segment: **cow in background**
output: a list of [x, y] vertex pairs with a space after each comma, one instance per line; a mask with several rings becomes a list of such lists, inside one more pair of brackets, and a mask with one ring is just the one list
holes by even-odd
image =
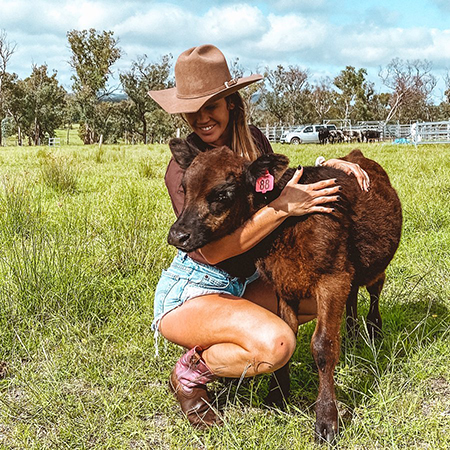
[[366, 130], [362, 132], [363, 140], [363, 142], [371, 142], [380, 141], [381, 139], [381, 132], [377, 130]]
[[321, 128], [318, 133], [319, 142], [320, 144], [324, 144], [328, 143], [330, 136], [330, 130], [327, 128]]
[[358, 142], [362, 142], [362, 135], [360, 130], [345, 130], [343, 131], [344, 135], [344, 141], [347, 142], [353, 142], [357, 141]]

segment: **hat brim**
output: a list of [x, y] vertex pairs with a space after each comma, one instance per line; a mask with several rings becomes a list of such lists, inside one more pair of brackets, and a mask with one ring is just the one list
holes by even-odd
[[176, 87], [157, 91], [149, 91], [148, 94], [167, 112], [171, 114], [180, 113], [193, 113], [198, 111], [206, 102], [229, 95], [257, 81], [261, 80], [263, 76], [259, 74], [255, 74], [247, 77], [238, 78], [236, 83], [229, 87], [218, 91], [212, 94], [200, 97], [192, 98], [181, 98], [177, 96], [177, 91]]

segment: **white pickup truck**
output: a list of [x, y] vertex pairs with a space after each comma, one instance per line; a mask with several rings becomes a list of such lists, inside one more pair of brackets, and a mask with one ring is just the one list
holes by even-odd
[[319, 138], [318, 133], [320, 129], [327, 128], [330, 130], [336, 130], [336, 126], [333, 124], [326, 124], [328, 125], [320, 124], [316, 124], [314, 125], [309, 125], [304, 127], [300, 127], [293, 131], [287, 133], [281, 137], [280, 142], [292, 144], [297, 145], [303, 143], [319, 143]]

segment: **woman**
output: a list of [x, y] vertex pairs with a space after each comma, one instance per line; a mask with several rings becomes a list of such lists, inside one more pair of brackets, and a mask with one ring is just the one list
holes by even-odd
[[[240, 377], [272, 372], [286, 364], [295, 350], [296, 340], [292, 330], [277, 315], [277, 300], [273, 290], [255, 275], [247, 279], [234, 278], [214, 265], [250, 249], [282, 223], [287, 217], [315, 213], [332, 213], [333, 208], [328, 204], [337, 200], [339, 188], [333, 179], [307, 185], [297, 184], [303, 173], [299, 169], [276, 200], [264, 207], [232, 234], [210, 243], [189, 255], [179, 251], [169, 269], [163, 272], [155, 293], [155, 318], [152, 327], [170, 341], [189, 349], [177, 362], [170, 377], [170, 386], [191, 424], [201, 428], [220, 423], [220, 419], [211, 406], [205, 385], [218, 377]], [[219, 146], [225, 145], [252, 161], [262, 154], [273, 152], [269, 142], [256, 127], [248, 126], [243, 102], [238, 90], [261, 79], [261, 74], [232, 80], [224, 55], [213, 45], [204, 45], [184, 51], [178, 59], [175, 68], [176, 88], [148, 93], [168, 113], [182, 113], [192, 130], [187, 140], [203, 151]], [[175, 213], [179, 215], [183, 207], [184, 193], [181, 184], [183, 170], [172, 158], [167, 169], [165, 180]], [[366, 173], [356, 165], [339, 160], [320, 162], [341, 169], [356, 176], [362, 188], [368, 189], [368, 178]], [[316, 305], [312, 302], [302, 302], [299, 320], [303, 324], [316, 316]]]

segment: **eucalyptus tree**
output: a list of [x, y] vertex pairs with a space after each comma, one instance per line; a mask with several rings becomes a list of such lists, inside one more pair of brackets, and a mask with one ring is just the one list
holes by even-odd
[[[160, 115], [154, 112], [159, 108], [147, 93], [151, 90], [157, 90], [169, 88], [174, 86], [173, 80], [170, 77], [172, 55], [168, 54], [163, 56], [159, 62], [147, 62], [147, 56], [145, 55], [132, 62], [130, 70], [120, 74], [120, 80], [124, 91], [127, 95], [131, 103], [127, 113], [134, 117], [136, 125], [127, 131], [134, 135], [138, 135], [143, 142], [147, 143], [149, 139], [153, 140], [154, 136], [154, 132], [157, 128], [157, 124], [151, 122], [161, 119]], [[171, 123], [168, 118], [164, 118], [164, 122]], [[172, 124], [172, 135], [174, 130]]]
[[90, 144], [97, 141], [102, 131], [95, 126], [96, 122], [103, 122], [97, 120], [96, 115], [103, 115], [105, 107], [99, 106], [101, 100], [105, 99], [112, 93], [108, 85], [108, 80], [112, 74], [111, 67], [120, 57], [122, 52], [118, 45], [118, 39], [115, 39], [112, 31], [97, 32], [94, 28], [89, 30], [72, 30], [66, 33], [72, 54], [69, 64], [75, 72], [72, 76], [73, 83], [72, 87], [81, 122], [80, 130], [81, 136], [85, 144]]
[[309, 75], [307, 71], [303, 70], [297, 66], [289, 66], [286, 70], [282, 65], [278, 65], [274, 70], [267, 69], [265, 73], [265, 81], [269, 86], [264, 85], [263, 96], [263, 105], [280, 123], [304, 123], [312, 120], [312, 109], [310, 95], [311, 94], [310, 87], [307, 81]]
[[[8, 75], [7, 70], [7, 66], [9, 61], [16, 49], [16, 44], [8, 40], [6, 30], [0, 30], [0, 125], [6, 119], [7, 113], [4, 103], [5, 102], [6, 90], [4, 85]], [[0, 147], [3, 143], [3, 135], [2, 131], [5, 127], [0, 126], [0, 143]]]
[[311, 92], [311, 103], [314, 109], [314, 122], [322, 122], [323, 120], [337, 117], [336, 112], [336, 99], [337, 93], [332, 88], [330, 79], [324, 78], [314, 85]]
[[333, 83], [339, 91], [336, 100], [336, 105], [340, 113], [340, 118], [346, 120], [350, 119], [355, 120], [370, 120], [373, 118], [370, 110], [370, 102], [375, 92], [373, 83], [367, 81], [367, 70], [363, 68], [357, 69], [352, 66], [347, 66], [339, 75], [335, 77]]
[[59, 127], [63, 124], [67, 91], [58, 83], [56, 70], [49, 76], [47, 64], [39, 66], [33, 66], [31, 75], [23, 81], [26, 94], [25, 110], [26, 130], [27, 134], [35, 145], [39, 145], [45, 135], [52, 137], [55, 135], [55, 129]]
[[29, 144], [40, 145], [45, 135], [54, 136], [55, 130], [63, 123], [63, 115], [66, 102], [66, 90], [58, 83], [56, 71], [51, 76], [47, 72], [47, 65], [38, 66], [34, 65], [30, 76], [21, 81], [15, 73], [4, 78], [4, 87], [7, 93], [5, 97], [4, 106], [8, 115], [13, 121], [19, 145], [21, 145], [24, 137], [28, 137]]
[[392, 90], [389, 111], [386, 118], [387, 121], [394, 117], [403, 122], [414, 120], [430, 120], [431, 95], [437, 83], [436, 77], [431, 73], [432, 67], [432, 63], [426, 60], [403, 60], [399, 58], [395, 58], [384, 68], [380, 69], [379, 75], [384, 85]]

